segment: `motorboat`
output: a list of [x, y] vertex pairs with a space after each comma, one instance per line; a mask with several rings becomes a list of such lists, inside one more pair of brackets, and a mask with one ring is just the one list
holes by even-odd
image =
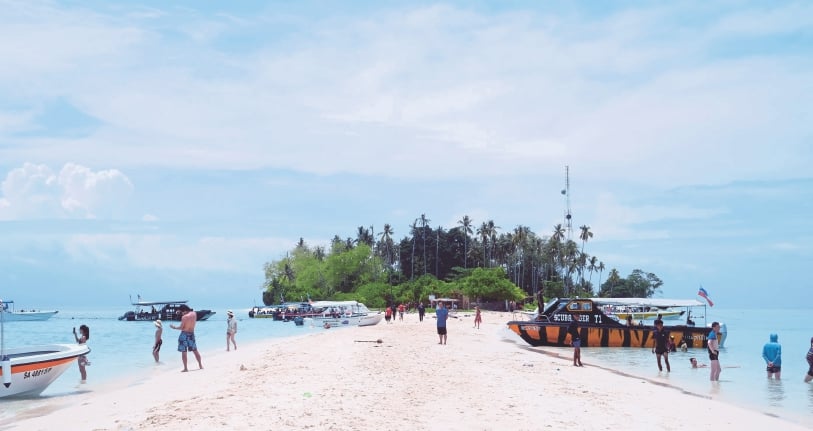
[[294, 321], [298, 317], [302, 318], [318, 316], [320, 313], [314, 311], [310, 302], [288, 302], [279, 304], [262, 307], [256, 306], [251, 308], [248, 313], [250, 318], [268, 318], [277, 321]]
[[316, 301], [311, 303], [313, 310], [319, 314], [312, 317], [313, 321], [322, 326], [327, 327], [350, 326], [372, 326], [377, 324], [383, 319], [383, 313], [370, 311], [364, 304], [356, 301]]
[[[0, 382], [0, 398], [13, 397], [26, 397], [39, 395], [43, 391], [65, 371], [79, 356], [89, 353], [90, 349], [84, 344], [55, 344], [10, 348], [6, 348], [4, 335], [6, 313], [2, 312], [0, 316]], [[6, 302], [0, 301], [0, 308], [5, 308]]]
[[32, 309], [26, 310], [27, 309], [15, 310], [14, 301], [3, 301], [0, 307], [0, 311], [3, 315], [3, 319], [7, 322], [16, 321], [41, 321], [48, 320], [59, 312], [55, 310], [36, 310]]
[[0, 372], [3, 383], [0, 387], [0, 398], [11, 397], [29, 397], [39, 395], [69, 367], [73, 365], [79, 356], [89, 353], [90, 349], [84, 344], [51, 344], [47, 345], [32, 346], [13, 348], [4, 348], [2, 354], [2, 368]]
[[[646, 306], [658, 308], [686, 308], [686, 321], [680, 324], [663, 326], [675, 337], [676, 345], [686, 344], [686, 348], [705, 348], [708, 334], [712, 331], [707, 325], [697, 326], [692, 318], [705, 318], [706, 305], [696, 300], [640, 298], [554, 298], [543, 306], [541, 312], [535, 314], [531, 320], [515, 320], [507, 322], [509, 328], [531, 346], [554, 346], [563, 347], [570, 346], [570, 338], [567, 331], [569, 325], [574, 319], [579, 321], [581, 347], [652, 347], [654, 327], [637, 323], [630, 325], [608, 311], [613, 307], [630, 306]], [[724, 346], [727, 330], [725, 324], [721, 322], [720, 347]], [[703, 308], [703, 315], [691, 314], [693, 308]]]
[[[163, 321], [181, 321], [180, 307], [188, 302], [187, 300], [169, 301], [142, 301], [139, 296], [139, 300], [131, 303], [136, 309], [124, 313], [118, 320], [129, 321], [153, 321], [159, 319]], [[204, 321], [217, 313], [207, 309], [201, 309], [199, 310], [194, 310], [197, 316], [197, 321]]]

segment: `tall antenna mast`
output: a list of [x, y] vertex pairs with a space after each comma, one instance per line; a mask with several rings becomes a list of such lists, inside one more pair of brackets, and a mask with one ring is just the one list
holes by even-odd
[[565, 171], [566, 175], [565, 188], [561, 192], [565, 197], [566, 208], [564, 216], [564, 222], [567, 234], [567, 239], [570, 240], [572, 235], [572, 219], [570, 203], [569, 176], [569, 166], [565, 165]]

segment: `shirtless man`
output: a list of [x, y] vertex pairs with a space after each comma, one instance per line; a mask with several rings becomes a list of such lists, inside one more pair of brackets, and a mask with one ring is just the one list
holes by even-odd
[[192, 309], [185, 304], [179, 305], [179, 311], [182, 316], [180, 325], [169, 325], [173, 329], [177, 329], [181, 331], [178, 341], [178, 349], [182, 354], [182, 360], [184, 368], [181, 372], [187, 372], [187, 352], [192, 351], [196, 358], [200, 369], [203, 369], [201, 358], [196, 345], [194, 331], [197, 315]]

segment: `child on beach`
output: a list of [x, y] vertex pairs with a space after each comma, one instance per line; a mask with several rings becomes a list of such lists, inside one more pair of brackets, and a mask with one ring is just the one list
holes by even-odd
[[226, 332], [227, 340], [226, 338], [227, 351], [230, 351], [230, 341], [233, 346], [235, 351], [237, 348], [236, 342], [234, 337], [237, 331], [237, 322], [232, 311], [228, 309], [227, 314], [228, 317], [227, 322], [227, 334]]
[[475, 312], [474, 327], [478, 329], [479, 329], [480, 325], [482, 321], [481, 311], [479, 307], [480, 306], [475, 306]]
[[154, 321], [155, 328], [156, 327], [154, 343], [153, 351], [153, 355], [156, 363], [160, 362], [159, 361], [159, 355], [160, 349], [162, 345], [162, 323], [160, 319]]
[[[77, 343], [81, 345], [86, 343], [89, 338], [89, 327], [84, 324], [80, 326], [79, 334], [78, 335], [75, 326], [73, 329], [73, 334]], [[78, 365], [81, 377], [80, 383], [86, 383], [87, 377], [86, 366], [90, 365], [86, 355], [81, 355], [78, 359]]]

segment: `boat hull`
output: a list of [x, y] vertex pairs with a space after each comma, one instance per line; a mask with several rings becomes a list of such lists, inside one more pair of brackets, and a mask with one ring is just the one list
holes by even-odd
[[22, 321], [44, 321], [49, 319], [59, 312], [57, 311], [9, 311], [3, 311], [2, 318], [5, 322]]
[[[11, 379], [7, 388], [4, 384], [0, 385], [0, 398], [13, 397], [28, 397], [37, 396], [70, 367], [74, 364], [79, 356], [89, 353], [90, 349], [85, 345], [52, 344], [17, 348], [10, 348], [4, 349], [5, 355], [9, 357]], [[3, 375], [4, 370], [0, 369], [0, 381], [7, 382], [8, 376]]]
[[[655, 328], [651, 326], [623, 327], [610, 327], [581, 324], [580, 329], [580, 337], [581, 347], [628, 347], [653, 348], [653, 335]], [[566, 347], [570, 346], [570, 338], [567, 332], [568, 324], [562, 323], [525, 321], [511, 321], [506, 324], [510, 329], [531, 346], [539, 347], [541, 346]], [[688, 348], [704, 348], [710, 328], [683, 326], [668, 326], [664, 328], [675, 337], [675, 344], [679, 346], [684, 340]]]
[[323, 325], [328, 324], [332, 327], [347, 326], [373, 326], [379, 323], [383, 318], [383, 313], [375, 313], [373, 314], [332, 317], [317, 316], [319, 317], [313, 317], [314, 322], [318, 325], [322, 326]]

